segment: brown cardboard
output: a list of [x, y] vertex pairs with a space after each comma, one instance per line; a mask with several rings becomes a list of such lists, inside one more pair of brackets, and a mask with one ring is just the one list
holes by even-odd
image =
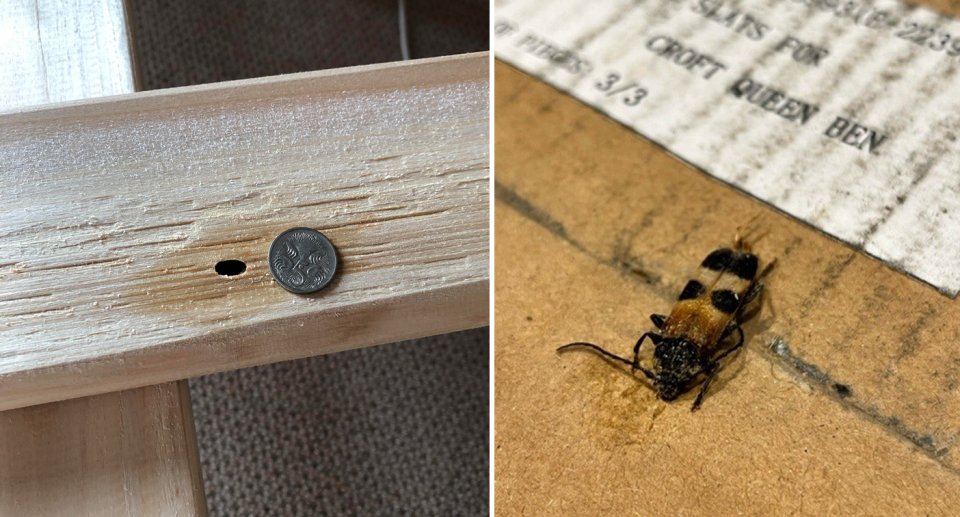
[[[955, 450], [960, 428], [960, 313], [957, 301], [683, 164], [654, 145], [567, 96], [499, 62], [496, 66], [495, 343], [495, 496], [498, 515], [960, 515], [960, 452]], [[626, 356], [641, 333], [652, 328], [648, 315], [667, 312], [693, 269], [709, 251], [732, 240], [737, 228], [756, 216], [767, 232], [755, 247], [762, 260], [777, 259], [762, 312], [746, 326], [747, 344], [715, 381], [700, 412], [690, 413], [695, 390], [672, 403], [662, 402], [638, 380], [587, 352], [555, 353], [558, 345], [587, 340]]]

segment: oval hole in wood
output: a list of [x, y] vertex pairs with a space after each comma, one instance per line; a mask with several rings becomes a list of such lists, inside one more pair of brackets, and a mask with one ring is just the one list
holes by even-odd
[[227, 260], [218, 262], [215, 266], [215, 271], [222, 276], [235, 276], [243, 273], [246, 269], [246, 265], [244, 262], [237, 260]]

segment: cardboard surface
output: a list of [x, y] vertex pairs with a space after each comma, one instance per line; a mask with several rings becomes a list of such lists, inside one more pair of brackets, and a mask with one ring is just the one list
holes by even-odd
[[[960, 515], [960, 454], [955, 450], [960, 431], [960, 307], [957, 302], [684, 165], [655, 146], [572, 99], [500, 62], [496, 64], [495, 345], [495, 496], [498, 515]], [[626, 356], [641, 333], [652, 329], [649, 313], [667, 313], [694, 268], [713, 248], [731, 243], [737, 228], [756, 216], [767, 232], [754, 248], [763, 261], [779, 260], [768, 282], [763, 311], [745, 327], [748, 342], [715, 381], [699, 413], [689, 412], [696, 390], [671, 403], [662, 402], [639, 380], [588, 352], [555, 353], [557, 346], [576, 341], [590, 341]]]
[[[960, 124], [960, 59], [960, 45], [945, 52], [945, 44], [959, 45], [960, 23], [897, 0], [868, 3], [812, 0], [785, 2], [700, 0], [632, 2], [620, 0], [511, 0], [499, 2], [495, 26], [497, 58], [541, 79], [663, 146], [682, 159], [853, 246], [956, 297], [960, 286], [960, 185], [955, 178], [960, 162], [955, 130]], [[802, 40], [803, 52], [784, 51]], [[850, 136], [853, 127], [865, 141]]]

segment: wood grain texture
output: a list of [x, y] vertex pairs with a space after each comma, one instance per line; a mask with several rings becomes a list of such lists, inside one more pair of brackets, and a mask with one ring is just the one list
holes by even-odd
[[[489, 56], [480, 54], [203, 86], [28, 110], [0, 117], [0, 168], [9, 187], [0, 194], [3, 225], [0, 253], [0, 409], [128, 388], [234, 368], [480, 326], [488, 320]], [[264, 259], [273, 237], [292, 226], [309, 226], [324, 232], [338, 248], [342, 264], [332, 285], [315, 295], [299, 296], [285, 291], [273, 282]], [[229, 258], [246, 262], [246, 273], [233, 277], [217, 276], [214, 265]]]
[[[33, 516], [121, 515], [206, 516], [206, 507], [187, 381], [174, 382], [18, 409], [0, 413], [0, 515]], [[37, 2], [34, 13], [44, 21], [37, 25], [36, 36], [45, 35], [42, 41], [23, 40], [0, 47], [0, 103], [4, 108], [29, 106], [56, 101], [134, 92], [135, 65], [132, 49], [124, 45], [130, 40], [125, 17], [119, 14], [120, 2]], [[24, 17], [29, 18], [29, 5], [6, 1], [1, 7], [0, 32], [22, 36]], [[47, 73], [36, 76], [36, 57]], [[119, 45], [104, 44], [103, 37], [112, 36]]]
[[[927, 516], [954, 515], [960, 504], [960, 460], [956, 448], [960, 430], [960, 367], [958, 302], [689, 167], [660, 148], [538, 80], [498, 62], [496, 70], [496, 131], [495, 466], [497, 513], [501, 515], [908, 515]], [[671, 403], [661, 402], [641, 380], [587, 352], [555, 353], [558, 346], [583, 340], [628, 357], [639, 335], [654, 328], [647, 316], [667, 313], [700, 261], [717, 246], [730, 245], [738, 227], [755, 217], [765, 230], [754, 248], [762, 261], [779, 260], [766, 282], [766, 298], [760, 314], [745, 326], [746, 346], [721, 372], [697, 413], [690, 412], [696, 389]]]
[[178, 516], [206, 515], [189, 395], [186, 380], [154, 386], [6, 411], [0, 414], [0, 516], [145, 516], [149, 515]]
[[127, 27], [126, 7], [124, 0], [5, 0], [0, 6], [0, 63], [0, 112], [21, 107], [130, 93], [136, 89], [137, 78], [133, 42]]

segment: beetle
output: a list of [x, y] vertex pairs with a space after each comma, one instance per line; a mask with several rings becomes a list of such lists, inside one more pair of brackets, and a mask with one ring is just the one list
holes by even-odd
[[[634, 345], [632, 361], [621, 357], [591, 343], [577, 342], [558, 347], [557, 351], [562, 352], [579, 347], [594, 351], [610, 359], [629, 365], [632, 372], [640, 371], [651, 381], [659, 398], [665, 401], [672, 401], [693, 388], [700, 377], [704, 379], [691, 411], [698, 410], [711, 383], [721, 368], [721, 361], [744, 344], [744, 333], [741, 325], [745, 315], [744, 309], [761, 295], [763, 288], [761, 279], [773, 268], [774, 260], [758, 275], [759, 258], [752, 252], [750, 244], [738, 232], [733, 247], [721, 247], [708, 254], [680, 294], [669, 315], [652, 314], [650, 318], [658, 330], [644, 333]], [[640, 364], [640, 349], [647, 338], [654, 346], [652, 370]], [[728, 341], [736, 333], [736, 342], [731, 345]]]

